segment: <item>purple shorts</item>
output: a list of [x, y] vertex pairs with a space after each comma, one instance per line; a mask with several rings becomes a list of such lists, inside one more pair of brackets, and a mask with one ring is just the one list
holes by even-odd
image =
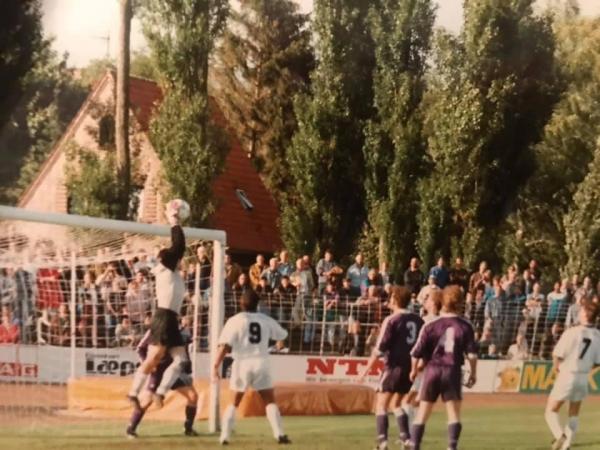
[[409, 392], [412, 384], [409, 378], [409, 371], [401, 367], [393, 367], [389, 368], [386, 368], [382, 374], [377, 388], [377, 392], [396, 393], [405, 394]]
[[443, 401], [455, 401], [462, 400], [462, 369], [459, 367], [435, 365], [427, 365], [425, 368], [419, 398], [422, 401], [435, 403], [440, 395]]

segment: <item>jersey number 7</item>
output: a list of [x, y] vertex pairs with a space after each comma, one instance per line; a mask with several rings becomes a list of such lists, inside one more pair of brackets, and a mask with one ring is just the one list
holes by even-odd
[[249, 342], [252, 344], [259, 344], [261, 341], [261, 327], [259, 323], [257, 322], [251, 322], [249, 325]]
[[578, 359], [583, 359], [591, 343], [591, 339], [587, 338], [584, 338], [583, 341], [584, 346], [580, 355], [580, 358]]

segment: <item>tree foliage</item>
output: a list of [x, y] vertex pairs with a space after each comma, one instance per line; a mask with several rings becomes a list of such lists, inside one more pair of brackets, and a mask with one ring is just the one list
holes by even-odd
[[399, 272], [407, 259], [415, 253], [416, 217], [418, 200], [416, 184], [423, 172], [425, 144], [422, 134], [421, 104], [425, 87], [425, 74], [435, 14], [431, 0], [406, 1], [392, 0], [383, 0], [370, 8], [369, 23], [375, 46], [376, 66], [374, 74], [374, 100], [376, 111], [374, 119], [368, 121], [365, 129], [366, 141], [364, 147], [365, 173], [365, 185], [368, 223], [378, 240], [379, 261], [388, 260], [393, 271]]
[[458, 38], [442, 32], [437, 37], [435, 67], [426, 101], [427, 107], [425, 125], [428, 135], [428, 154], [431, 164], [429, 178], [420, 185], [421, 205], [418, 221], [421, 225], [418, 246], [423, 259], [430, 262], [435, 251], [463, 255], [467, 264], [474, 264], [479, 257], [495, 259], [498, 230], [511, 208], [517, 194], [534, 170], [531, 146], [540, 139], [540, 131], [551, 113], [556, 97], [556, 78], [554, 66], [554, 40], [549, 17], [533, 15], [532, 0], [485, 0], [465, 3], [464, 26]]
[[151, 123], [151, 140], [160, 157], [165, 179], [168, 183], [169, 195], [184, 198], [191, 206], [191, 224], [203, 225], [214, 208], [211, 190], [211, 182], [222, 170], [227, 149], [217, 126], [212, 120], [207, 89], [208, 71], [208, 61], [216, 40], [223, 30], [228, 11], [228, 2], [224, 0], [149, 0], [141, 5], [143, 28], [160, 76], [160, 82], [163, 88], [164, 98]]
[[573, 197], [572, 206], [569, 212], [564, 219], [566, 250], [568, 256], [565, 273], [570, 274], [590, 275], [596, 279], [600, 276], [600, 267], [598, 263], [600, 259], [600, 134], [596, 146], [595, 156], [584, 179], [579, 185]]
[[563, 93], [544, 129], [542, 140], [534, 149], [536, 165], [535, 173], [520, 193], [516, 209], [509, 219], [505, 238], [502, 242], [505, 261], [522, 261], [533, 256], [556, 275], [572, 256], [566, 254], [565, 239], [565, 217], [574, 204], [573, 196], [586, 175], [594, 154], [596, 141], [600, 135], [600, 111], [597, 106], [600, 101], [600, 19], [591, 20], [569, 15], [556, 22], [555, 29], [557, 48], [557, 63], [561, 70], [561, 77], [566, 89]]
[[219, 102], [234, 132], [262, 175], [270, 191], [276, 195], [280, 203], [284, 202], [290, 183], [286, 153], [296, 126], [296, 120], [293, 108], [293, 99], [297, 94], [306, 90], [313, 61], [307, 15], [298, 13], [298, 4], [290, 0], [251, 0], [240, 2], [240, 11], [232, 11], [229, 25], [218, 48], [216, 78]]
[[319, 252], [331, 246], [337, 255], [346, 255], [350, 253], [362, 227], [365, 217], [363, 181], [364, 177], [364, 159], [362, 153], [364, 142], [363, 125], [373, 114], [372, 74], [374, 67], [373, 45], [367, 22], [369, 3], [361, 0], [316, 0], [313, 25], [316, 38], [317, 65], [311, 76], [311, 93], [297, 97], [295, 105], [298, 128], [288, 152], [293, 196], [283, 209], [281, 227], [286, 245], [296, 254]]
[[115, 152], [101, 154], [95, 151], [83, 148], [71, 142], [67, 155], [68, 164], [66, 167], [65, 182], [69, 195], [69, 212], [71, 213], [96, 217], [113, 218], [117, 217], [120, 211], [119, 198], [119, 185], [117, 175]]
[[0, 179], [0, 202], [15, 203], [37, 174], [41, 166], [48, 156], [53, 146], [60, 137], [82, 103], [87, 93], [85, 88], [72, 76], [72, 72], [67, 67], [67, 54], [60, 58], [50, 47], [50, 42], [46, 42], [38, 52], [36, 63], [27, 74], [23, 81], [22, 93], [10, 116], [10, 120], [0, 134], [0, 164], [2, 175]]
[[39, 58], [40, 52], [44, 50], [47, 44], [42, 35], [40, 4], [39, 0], [4, 0], [2, 4], [2, 14], [0, 14], [0, 131], [12, 113], [15, 106], [19, 101], [24, 92], [26, 76]]

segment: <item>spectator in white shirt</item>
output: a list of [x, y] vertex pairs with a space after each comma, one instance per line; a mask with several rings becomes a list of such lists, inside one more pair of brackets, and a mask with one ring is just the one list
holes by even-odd
[[529, 354], [527, 341], [522, 334], [517, 334], [515, 343], [510, 346], [507, 352], [507, 357], [512, 360], [517, 361], [523, 361], [529, 359]]

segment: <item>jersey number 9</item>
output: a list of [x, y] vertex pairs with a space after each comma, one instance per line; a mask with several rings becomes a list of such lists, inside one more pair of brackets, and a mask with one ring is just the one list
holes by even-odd
[[259, 344], [261, 341], [261, 327], [259, 323], [255, 322], [251, 322], [249, 325], [249, 342], [252, 344]]

